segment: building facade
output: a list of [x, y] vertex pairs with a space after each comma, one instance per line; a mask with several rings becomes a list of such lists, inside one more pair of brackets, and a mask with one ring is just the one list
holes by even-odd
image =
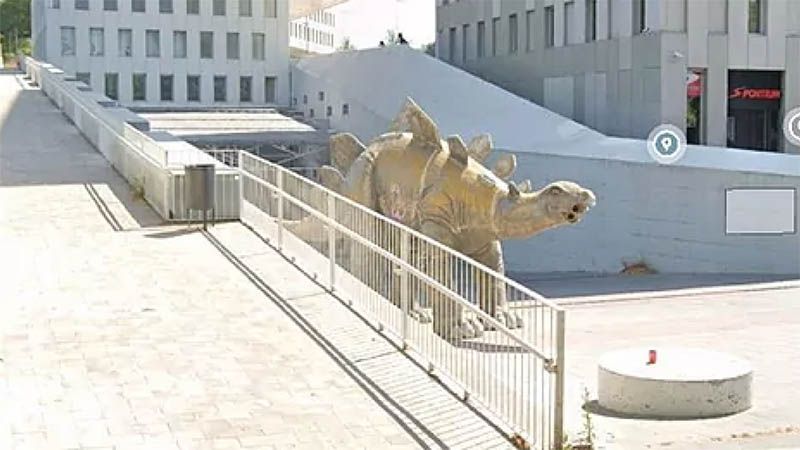
[[336, 25], [336, 16], [331, 9], [325, 9], [314, 13], [291, 21], [289, 25], [289, 45], [293, 56], [302, 56], [309, 55], [334, 53], [338, 44], [338, 37]]
[[34, 58], [46, 61], [83, 80], [94, 89], [127, 106], [186, 106], [190, 107], [288, 105], [289, 85], [289, 53], [288, 42], [289, 0], [32, 0], [31, 14]]
[[785, 139], [782, 129], [783, 115], [800, 105], [800, 1], [786, 0], [437, 0], [437, 57], [559, 113], [605, 133], [617, 136], [646, 138], [652, 128], [665, 122], [683, 128], [690, 143], [796, 153], [800, 150]]

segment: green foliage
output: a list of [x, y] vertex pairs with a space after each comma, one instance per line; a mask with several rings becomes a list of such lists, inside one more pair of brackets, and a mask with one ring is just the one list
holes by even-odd
[[435, 57], [435, 42], [431, 42], [420, 47], [420, 50], [429, 55]]
[[13, 55], [19, 52], [30, 54], [30, 0], [0, 0], [0, 34], [2, 41], [3, 53]]

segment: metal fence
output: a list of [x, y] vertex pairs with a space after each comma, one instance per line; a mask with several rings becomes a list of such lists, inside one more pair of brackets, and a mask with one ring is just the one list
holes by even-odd
[[[357, 311], [374, 322], [377, 328], [400, 342], [403, 348], [442, 378], [462, 390], [464, 397], [508, 428], [509, 434], [520, 444], [529, 443], [540, 449], [561, 448], [563, 437], [564, 350], [564, 311], [538, 294], [419, 233], [351, 201], [296, 173], [246, 152], [235, 155], [226, 152], [214, 155], [223, 162], [237, 165], [241, 170], [242, 220], [268, 236], [286, 256], [302, 259], [302, 266], [329, 289], [338, 292]], [[510, 311], [523, 326], [506, 326], [487, 313], [505, 295]], [[476, 327], [486, 329], [480, 337], [469, 337]]]

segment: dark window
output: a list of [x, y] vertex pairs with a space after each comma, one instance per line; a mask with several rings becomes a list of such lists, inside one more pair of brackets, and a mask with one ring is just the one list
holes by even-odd
[[252, 102], [252, 76], [241, 76], [240, 79], [240, 102]]
[[304, 105], [308, 104], [308, 96], [304, 94], [303, 97], [303, 103]]
[[486, 47], [485, 38], [485, 22], [479, 21], [477, 24], [477, 57], [482, 59], [485, 55], [485, 45]]
[[74, 9], [77, 10], [88, 10], [89, 8], [89, 0], [75, 0], [74, 5]]
[[763, 0], [749, 0], [748, 9], [748, 32], [756, 34], [765, 34], [766, 30], [765, 22], [766, 16], [764, 9], [767, 3]]
[[161, 13], [172, 14], [173, 12], [173, 0], [159, 0], [159, 12]]
[[265, 16], [270, 18], [274, 18], [277, 17], [277, 5], [276, 0], [264, 0], [265, 5], [264, 6]]
[[198, 15], [200, 11], [199, 2], [201, 0], [187, 0], [187, 14], [196, 15]]
[[534, 27], [535, 13], [532, 9], [526, 12], [526, 51], [531, 52], [534, 48]]
[[587, 0], [586, 11], [586, 42], [591, 42], [597, 40], [597, 28], [596, 24], [597, 12], [597, 0]]
[[213, 0], [213, 15], [218, 16], [222, 16], [226, 15], [226, 0]]
[[491, 55], [496, 57], [497, 53], [497, 46], [500, 33], [500, 18], [494, 18], [492, 21], [492, 51]]
[[204, 59], [212, 59], [214, 54], [213, 47], [213, 32], [209, 31], [201, 31], [200, 34], [200, 57]]
[[509, 53], [513, 54], [518, 51], [518, 20], [516, 14], [509, 15]]
[[252, 0], [240, 0], [239, 3], [239, 12], [240, 16], [247, 17], [253, 16], [252, 15]]
[[646, 28], [646, 0], [633, 0], [633, 30], [634, 34], [639, 34], [643, 32]]
[[132, 77], [132, 81], [133, 101], [146, 101], [146, 94], [147, 74], [143, 73], [134, 73]]
[[227, 87], [226, 83], [227, 81], [226, 76], [214, 76], [214, 102], [227, 102]]
[[331, 106], [327, 106], [326, 109], [326, 115], [327, 117], [331, 117], [332, 116], [332, 112], [333, 110]]
[[194, 101], [198, 102], [201, 100], [200, 77], [199, 75], [187, 75], [187, 101]]
[[349, 115], [349, 104], [346, 104], [346, 103], [342, 105], [342, 115]]
[[227, 59], [239, 59], [240, 55], [239, 33], [233, 32], [229, 32], [226, 36], [226, 41]]
[[173, 93], [173, 75], [161, 75], [160, 80], [160, 95], [161, 101], [173, 101], [174, 98]]
[[275, 103], [276, 99], [276, 77], [265, 77], [265, 103]]
[[549, 6], [544, 9], [545, 17], [545, 47], [554, 47], [554, 23], [555, 25], [554, 6]]
[[106, 97], [114, 100], [118, 100], [118, 95], [119, 91], [118, 87], [118, 80], [119, 78], [117, 73], [105, 73], [105, 93]]
[[116, 0], [104, 0], [103, 6], [105, 11], [117, 11], [118, 9], [118, 1]]
[[453, 62], [455, 61], [455, 57], [456, 47], [455, 49], [456, 41], [456, 28], [454, 27], [449, 28], [448, 41], [449, 46], [448, 49], [448, 61]]
[[309, 111], [309, 116], [310, 118], [314, 118], [315, 116], [315, 112], [313, 108], [312, 107]]
[[76, 79], [81, 82], [82, 82], [88, 86], [92, 85], [91, 84], [91, 74], [87, 72], [80, 72], [76, 73]]
[[142, 13], [146, 12], [145, 0], [131, 0], [131, 11], [134, 12], [142, 12]]

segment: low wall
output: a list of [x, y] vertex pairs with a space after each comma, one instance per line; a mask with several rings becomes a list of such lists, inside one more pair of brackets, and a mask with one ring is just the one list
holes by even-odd
[[[134, 189], [142, 192], [145, 199], [162, 218], [169, 221], [185, 221], [188, 217], [183, 205], [184, 191], [184, 164], [216, 163], [216, 190], [215, 207], [217, 220], [238, 220], [240, 211], [239, 178], [237, 170], [220, 163], [202, 151], [166, 133], [150, 133], [142, 119], [127, 109], [119, 107], [114, 101], [91, 91], [84, 84], [64, 76], [63, 71], [49, 64], [39, 62], [31, 58], [25, 58], [25, 70], [31, 78], [87, 139], [129, 183]], [[176, 141], [184, 145], [176, 146]]]

